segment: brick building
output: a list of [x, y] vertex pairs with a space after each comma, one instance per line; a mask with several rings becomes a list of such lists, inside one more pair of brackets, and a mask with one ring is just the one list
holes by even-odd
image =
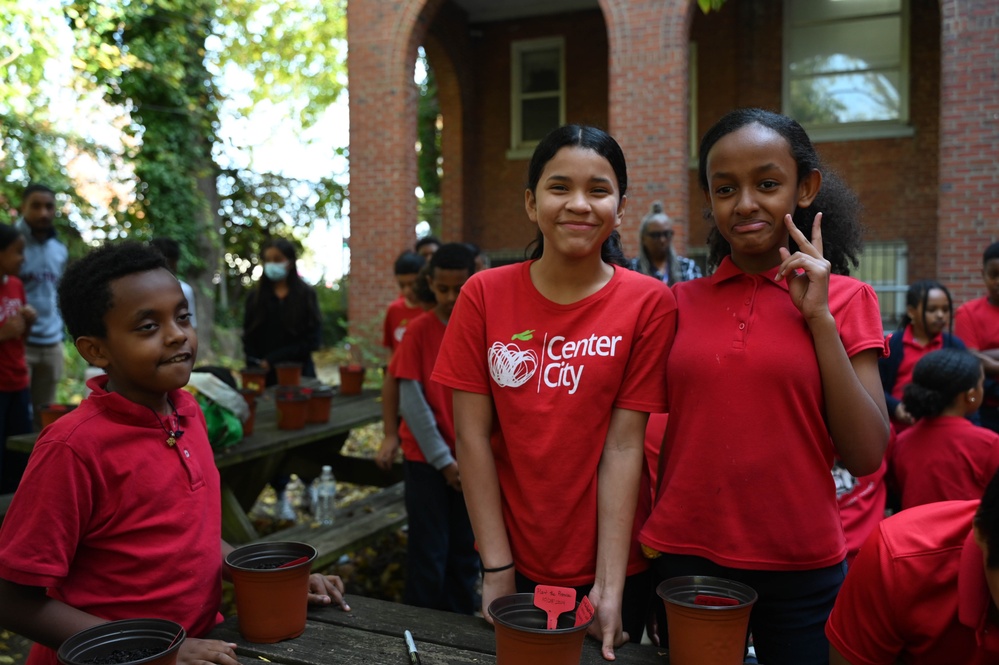
[[653, 200], [662, 200], [668, 213], [686, 230], [673, 239], [680, 253], [702, 258], [708, 227], [696, 178], [696, 143], [701, 133], [726, 111], [739, 106], [760, 106], [789, 113], [805, 124], [824, 160], [853, 186], [865, 205], [868, 244], [857, 275], [878, 287], [887, 324], [893, 325], [905, 283], [933, 276], [951, 287], [957, 304], [981, 294], [980, 252], [999, 235], [999, 0], [728, 0], [721, 10], [704, 16], [692, 0], [350, 0], [348, 7], [348, 55], [350, 102], [351, 321], [374, 321], [395, 292], [389, 268], [400, 250], [413, 244], [416, 218], [416, 92], [413, 77], [417, 48], [422, 45], [437, 78], [443, 124], [442, 239], [474, 241], [498, 260], [520, 258], [536, 232], [523, 210], [523, 188], [533, 141], [559, 122], [577, 122], [606, 127], [623, 146], [629, 165], [629, 208], [621, 230], [629, 256], [637, 251], [637, 226]]

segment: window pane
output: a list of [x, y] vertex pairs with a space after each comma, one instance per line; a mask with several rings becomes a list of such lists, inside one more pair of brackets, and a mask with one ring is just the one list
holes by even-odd
[[806, 21], [824, 20], [898, 12], [901, 10], [901, 0], [791, 0], [788, 4], [790, 20], [796, 23]]
[[559, 126], [559, 97], [523, 100], [521, 104], [522, 114], [522, 135], [521, 139], [523, 142], [540, 141], [549, 132]]
[[886, 71], [812, 77], [794, 80], [790, 84], [790, 95], [791, 115], [803, 124], [829, 124], [833, 123], [896, 120], [901, 118], [900, 108], [899, 71]]
[[560, 87], [559, 75], [560, 71], [559, 48], [523, 52], [521, 59], [521, 88], [523, 93], [559, 91]]
[[789, 66], [793, 76], [821, 73], [852, 71], [899, 66], [901, 47], [901, 21], [899, 17], [856, 21], [794, 29], [789, 42]]

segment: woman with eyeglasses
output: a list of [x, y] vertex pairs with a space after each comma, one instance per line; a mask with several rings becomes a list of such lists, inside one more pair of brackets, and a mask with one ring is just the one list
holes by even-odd
[[670, 285], [702, 277], [701, 270], [693, 260], [677, 255], [672, 246], [673, 231], [672, 222], [665, 212], [661, 202], [657, 201], [652, 204], [651, 211], [642, 220], [639, 231], [640, 239], [640, 255], [631, 261], [631, 269], [656, 278]]

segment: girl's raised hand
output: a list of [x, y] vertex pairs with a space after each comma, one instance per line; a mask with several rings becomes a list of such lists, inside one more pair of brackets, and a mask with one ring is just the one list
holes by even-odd
[[831, 263], [823, 258], [821, 228], [822, 212], [816, 214], [813, 224], [811, 242], [807, 239], [795, 225], [790, 214], [785, 215], [784, 221], [791, 237], [800, 249], [792, 256], [787, 248], [779, 249], [782, 262], [776, 275], [775, 280], [787, 279], [789, 293], [793, 302], [807, 321], [812, 319], [829, 315], [828, 300], [829, 277], [831, 272]]

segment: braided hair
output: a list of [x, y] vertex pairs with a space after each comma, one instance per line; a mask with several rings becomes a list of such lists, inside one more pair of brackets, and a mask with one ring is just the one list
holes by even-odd
[[[925, 279], [911, 283], [906, 294], [906, 308], [918, 309], [922, 314], [922, 324], [925, 331], [926, 325], [925, 315], [930, 291], [936, 289], [942, 291], [947, 297], [949, 312], [948, 330], [953, 330], [953, 314], [954, 310], [952, 298], [948, 289], [941, 283], [935, 280]], [[898, 329], [900, 333], [913, 322], [907, 311], [901, 318]], [[952, 346], [951, 342], [945, 338], [945, 346]]]
[[982, 366], [980, 360], [969, 352], [957, 349], [941, 349], [929, 353], [916, 363], [911, 382], [905, 386], [902, 401], [907, 411], [915, 418], [930, 418], [938, 416], [953, 403], [957, 396], [976, 387], [982, 375]]

